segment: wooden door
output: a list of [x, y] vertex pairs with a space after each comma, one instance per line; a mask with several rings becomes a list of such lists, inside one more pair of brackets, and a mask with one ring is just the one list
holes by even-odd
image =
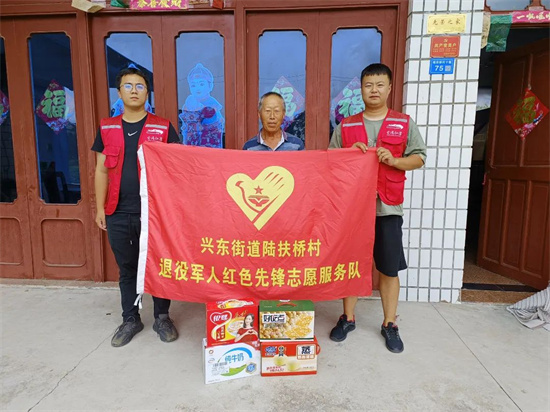
[[[388, 99], [388, 106], [396, 110], [401, 110], [402, 100], [402, 88], [404, 72], [404, 60], [405, 38], [404, 33], [399, 33], [400, 24], [407, 24], [399, 19], [406, 15], [405, 11], [395, 7], [377, 7], [370, 9], [359, 9], [341, 10], [319, 13], [319, 43], [318, 54], [319, 74], [316, 93], [318, 100], [318, 113], [326, 115], [317, 115], [317, 126], [316, 133], [318, 137], [309, 148], [320, 149], [327, 149], [328, 141], [326, 137], [331, 135], [329, 129], [330, 123], [326, 121], [331, 109], [331, 69], [333, 63], [335, 49], [331, 52], [332, 41], [340, 31], [355, 30], [362, 28], [374, 30], [379, 34], [380, 42], [380, 58], [378, 62], [385, 64], [393, 70], [393, 90]], [[357, 57], [352, 53], [344, 59], [344, 64], [348, 64]], [[361, 67], [356, 76], [360, 78]]]
[[[82, 99], [76, 98], [73, 105], [69, 104], [70, 95], [81, 96], [80, 57], [76, 43], [77, 38], [76, 19], [69, 17], [28, 17], [6, 25], [2, 24], [2, 30], [8, 30], [6, 37], [7, 65], [10, 93], [13, 97], [11, 106], [13, 119], [12, 124], [19, 125], [12, 130], [16, 165], [18, 198], [14, 203], [0, 207], [2, 218], [2, 255], [17, 256], [14, 249], [21, 248], [22, 265], [2, 266], [2, 276], [81, 280], [95, 280], [90, 231], [92, 223], [88, 199], [90, 195], [88, 176], [88, 149], [84, 138], [84, 115]], [[63, 90], [60, 100], [51, 99], [47, 93], [54, 80]], [[63, 113], [58, 127], [47, 121], [58, 118], [51, 110], [52, 104], [63, 108]], [[43, 102], [43, 117], [35, 115]], [[70, 112], [73, 120], [65, 118]]]
[[546, 39], [503, 54], [496, 61], [486, 159], [486, 178], [483, 197], [478, 254], [478, 265], [492, 271], [517, 280], [527, 285], [542, 289], [547, 287], [549, 281], [550, 247], [550, 114], [546, 116], [524, 140], [519, 137], [505, 119], [505, 115], [524, 94], [526, 88], [530, 88], [546, 107], [550, 107], [550, 97], [548, 75], [550, 71], [550, 40]]
[[[238, 143], [240, 149], [247, 140], [258, 133], [259, 123], [257, 112], [258, 98], [273, 87], [263, 87], [260, 91], [261, 71], [261, 52], [260, 41], [267, 36], [287, 35], [279, 42], [280, 52], [280, 65], [294, 64], [299, 67], [295, 68], [296, 75], [285, 77], [286, 81], [295, 82], [300, 81], [301, 85], [295, 88], [301, 102], [304, 97], [307, 108], [303, 122], [308, 135], [313, 135], [316, 127], [316, 118], [309, 115], [309, 109], [313, 110], [316, 104], [313, 92], [318, 75], [317, 50], [311, 45], [318, 42], [318, 13], [306, 11], [293, 12], [247, 12], [246, 65], [246, 135], [241, 135]], [[285, 76], [270, 78], [270, 86], [275, 84]], [[296, 49], [290, 56], [284, 54], [284, 47]], [[306, 139], [306, 147], [310, 146], [309, 139]], [[290, 63], [289, 59], [294, 59]]]
[[[406, 11], [403, 5], [356, 8], [331, 9], [316, 11], [254, 12], [247, 13], [246, 72], [246, 135], [240, 135], [239, 148], [249, 138], [256, 134], [258, 130], [257, 107], [258, 97], [268, 90], [259, 90], [261, 57], [260, 48], [261, 36], [279, 31], [301, 32], [305, 39], [305, 148], [322, 150], [328, 147], [332, 129], [335, 125], [333, 115], [334, 110], [335, 94], [355, 78], [359, 80], [361, 71], [367, 64], [381, 62], [388, 65], [394, 72], [393, 91], [389, 99], [389, 106], [397, 110], [401, 110], [404, 60], [405, 51], [404, 34], [399, 31], [399, 27], [406, 28]], [[354, 60], [364, 58], [366, 54], [366, 60], [342, 78], [332, 72], [337, 63], [345, 65], [353, 64]], [[338, 53], [334, 46], [337, 35], [348, 30], [350, 35], [343, 43], [349, 48], [349, 53]], [[365, 35], [376, 45], [364, 41], [354, 44], [353, 37]], [[373, 288], [378, 289], [379, 273], [373, 267]], [[374, 46], [378, 49], [377, 54], [368, 56], [363, 50]], [[281, 65], [295, 53], [280, 53]], [[361, 30], [371, 32], [362, 34]], [[340, 80], [339, 86], [334, 84]]]
[[[394, 69], [395, 74], [394, 81], [395, 87], [389, 103], [394, 108], [400, 111], [402, 90], [405, 44], [400, 39], [398, 27], [406, 27], [406, 10], [398, 5], [383, 7], [329, 9], [320, 11], [297, 10], [280, 12], [248, 12], [246, 18], [247, 31], [246, 46], [246, 136], [240, 136], [239, 146], [258, 132], [257, 105], [259, 96], [270, 89], [259, 86], [262, 81], [261, 68], [262, 60], [261, 45], [262, 37], [279, 33], [298, 33], [296, 40], [304, 43], [305, 63], [305, 91], [302, 91], [305, 102], [305, 149], [327, 149], [330, 137], [331, 123], [331, 107], [335, 92], [331, 70], [334, 66], [335, 51], [333, 47], [335, 35], [340, 31], [363, 29], [377, 33], [378, 50], [375, 58], [368, 59], [343, 81], [343, 86], [355, 77], [359, 78], [362, 69], [369, 63], [382, 62]], [[297, 58], [294, 50], [286, 53], [282, 47], [278, 62], [272, 66], [281, 66], [280, 72], [284, 73], [290, 59]], [[348, 56], [338, 59], [343, 63], [352, 63], [361, 51], [350, 47], [350, 52]], [[274, 86], [282, 78], [277, 75], [271, 79]], [[293, 40], [284, 39], [289, 49], [293, 47]], [[365, 49], [370, 45], [362, 44]], [[287, 79], [291, 84], [294, 79]]]
[[[9, 116], [2, 126], [2, 164], [4, 168], [7, 164], [15, 170], [15, 183], [9, 183], [3, 177], [1, 185], [16, 185], [16, 193], [3, 197], [0, 207], [0, 277], [17, 278], [33, 278], [33, 266], [29, 206], [29, 195], [25, 164], [27, 153], [24, 143], [25, 131], [15, 125], [28, 121], [24, 99], [17, 93], [19, 86], [28, 81], [18, 69], [17, 57], [19, 53], [17, 49], [17, 39], [15, 31], [15, 25], [12, 19], [2, 19], [0, 23], [0, 35], [4, 44], [4, 55], [7, 77], [1, 82], [7, 86], [2, 88], [2, 92], [9, 97], [10, 110]], [[13, 156], [13, 165], [3, 156]], [[8, 154], [3, 152], [11, 147], [14, 149]], [[2, 188], [3, 194], [6, 188]]]
[[[187, 84], [187, 72], [183, 73], [178, 63], [189, 60], [198, 56], [182, 56], [178, 46], [179, 35], [190, 33], [210, 34], [219, 38], [222, 45], [215, 53], [220, 53], [224, 69], [218, 68], [217, 77], [224, 79], [224, 103], [225, 125], [224, 148], [235, 148], [235, 114], [235, 83], [234, 78], [235, 68], [233, 15], [228, 13], [151, 14], [142, 13], [133, 16], [117, 15], [94, 16], [91, 22], [92, 52], [94, 66], [97, 125], [102, 117], [109, 117], [113, 90], [113, 76], [130, 62], [137, 62], [139, 68], [139, 57], [144, 58], [146, 54], [150, 54], [150, 64], [145, 67], [152, 82], [152, 92], [155, 100], [151, 102], [156, 114], [169, 119], [175, 128], [180, 132], [178, 115], [182, 100], [181, 91], [181, 83]], [[148, 51], [127, 49], [113, 57], [113, 50], [108, 50], [108, 39], [120, 34], [141, 36], [136, 45], [143, 41]], [[104, 280], [118, 281], [118, 268], [108, 242], [106, 232], [101, 232], [102, 252], [102, 269]], [[114, 65], [109, 62], [110, 58], [119, 62]]]

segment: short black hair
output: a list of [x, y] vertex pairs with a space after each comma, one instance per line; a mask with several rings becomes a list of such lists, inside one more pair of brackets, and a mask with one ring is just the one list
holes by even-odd
[[365, 76], [378, 75], [385, 75], [389, 78], [389, 82], [391, 85], [392, 81], [392, 73], [391, 69], [387, 66], [381, 63], [373, 63], [364, 68], [361, 73], [361, 83]]
[[286, 103], [282, 95], [281, 94], [276, 92], [271, 91], [262, 95], [259, 101], [258, 106], [258, 111], [260, 111], [262, 107], [263, 101], [266, 97], [272, 96], [276, 96], [280, 98], [282, 100], [283, 104], [283, 108], [285, 111], [286, 113]]
[[123, 69], [118, 73], [116, 77], [116, 81], [117, 89], [120, 89], [122, 77], [128, 75], [137, 75], [143, 78], [145, 83], [146, 88], [149, 93], [150, 89], [150, 85], [149, 80], [146, 74], [141, 70], [137, 68], [132, 67], [128, 67], [128, 68]]

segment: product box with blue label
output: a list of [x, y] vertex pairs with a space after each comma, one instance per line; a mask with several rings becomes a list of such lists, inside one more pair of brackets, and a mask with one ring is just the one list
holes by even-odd
[[258, 341], [243, 343], [236, 343], [212, 346], [207, 345], [206, 337], [203, 341], [203, 358], [205, 381], [206, 384], [215, 383], [240, 378], [258, 375], [260, 371], [260, 363], [261, 359]]

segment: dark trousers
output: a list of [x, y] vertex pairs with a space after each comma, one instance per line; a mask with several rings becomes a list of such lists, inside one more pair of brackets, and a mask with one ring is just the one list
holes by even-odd
[[[139, 239], [141, 227], [140, 214], [120, 213], [115, 213], [106, 217], [107, 231], [109, 241], [119, 269], [119, 285], [121, 294], [122, 316], [124, 321], [133, 316], [136, 320], [140, 320], [139, 309], [134, 303], [137, 297], [136, 287], [137, 279], [137, 272], [139, 252]], [[161, 314], [168, 314], [170, 304], [170, 300], [161, 298], [153, 297], [154, 305], [154, 317], [157, 318]]]

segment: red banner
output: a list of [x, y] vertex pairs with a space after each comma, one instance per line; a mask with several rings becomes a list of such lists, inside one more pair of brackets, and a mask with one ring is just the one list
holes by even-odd
[[545, 23], [550, 22], [550, 11], [544, 11], [542, 10], [538, 11], [530, 10], [525, 11], [516, 11], [512, 13], [512, 23]]
[[130, 8], [136, 10], [184, 10], [188, 9], [189, 0], [130, 0]]
[[363, 153], [356, 149], [296, 152], [253, 152], [150, 143], [145, 143], [139, 153], [141, 167], [142, 227], [138, 276], [138, 293], [146, 292], [155, 296], [177, 300], [203, 302], [235, 298], [331, 300], [348, 296], [369, 296], [372, 290], [371, 276], [375, 218], [378, 161], [374, 150]]

